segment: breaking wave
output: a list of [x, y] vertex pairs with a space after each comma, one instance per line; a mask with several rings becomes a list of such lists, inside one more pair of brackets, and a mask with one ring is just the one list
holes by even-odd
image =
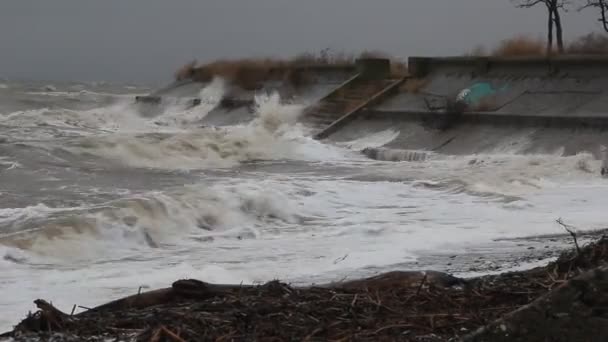
[[230, 167], [243, 162], [258, 160], [282, 160], [287, 159], [321, 161], [334, 158], [341, 158], [343, 153], [335, 148], [316, 141], [307, 136], [306, 128], [296, 123], [302, 109], [302, 105], [282, 105], [278, 94], [256, 96], [256, 118], [248, 124], [228, 127], [196, 127], [195, 122], [205, 114], [203, 109], [196, 107], [189, 112], [176, 114], [172, 111], [155, 119], [170, 122], [180, 121], [180, 125], [190, 126], [185, 130], [173, 125], [168, 128], [144, 131], [138, 134], [122, 130], [110, 134], [94, 135], [67, 142], [62, 148], [72, 153], [92, 155], [111, 160], [128, 166], [180, 170]]
[[560, 187], [570, 183], [577, 184], [583, 181], [590, 185], [604, 183], [598, 176], [603, 163], [592, 154], [585, 152], [571, 156], [549, 155], [512, 155], [490, 154], [451, 156], [427, 152], [378, 148], [361, 151], [372, 158], [389, 161], [375, 167], [373, 173], [363, 171], [349, 179], [371, 181], [412, 182], [417, 186], [435, 190], [456, 193], [462, 192], [483, 197], [495, 197], [510, 201], [550, 188]]
[[[163, 192], [154, 192], [125, 198], [90, 207], [50, 208], [42, 204], [24, 208], [5, 208], [0, 211], [0, 230], [5, 232], [13, 227], [19, 227], [11, 233], [0, 234], [0, 245], [33, 252], [40, 256], [60, 258], [97, 258], [101, 256], [110, 256], [117, 250], [136, 250], [142, 248], [154, 248], [173, 243], [187, 236], [199, 243], [209, 242], [217, 238], [245, 239], [259, 236], [261, 227], [268, 225], [279, 227], [301, 224], [303, 212], [283, 193], [252, 184], [226, 185], [208, 185], [199, 184]], [[21, 259], [23, 255], [8, 254], [8, 259]]]

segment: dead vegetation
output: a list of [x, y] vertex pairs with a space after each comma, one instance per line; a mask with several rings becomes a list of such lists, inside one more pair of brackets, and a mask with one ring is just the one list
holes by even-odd
[[591, 33], [580, 37], [568, 45], [567, 49], [567, 53], [574, 55], [608, 55], [608, 35], [604, 34], [595, 33]]
[[313, 68], [334, 67], [354, 70], [356, 59], [361, 58], [386, 58], [391, 59], [391, 76], [396, 78], [403, 77], [407, 74], [407, 63], [397, 60], [384, 53], [375, 51], [367, 51], [357, 55], [349, 54], [340, 52], [336, 53], [328, 49], [324, 49], [318, 53], [304, 53], [289, 59], [267, 58], [233, 59], [235, 60], [224, 59], [215, 61], [202, 65], [197, 65], [196, 61], [188, 63], [178, 69], [175, 75], [176, 80], [192, 79], [201, 82], [209, 82], [216, 77], [220, 77], [246, 90], [253, 90], [259, 88], [262, 82], [271, 81], [283, 81], [297, 87], [304, 85], [311, 81], [309, 70]]
[[546, 54], [545, 43], [539, 39], [535, 39], [523, 36], [518, 36], [513, 38], [504, 40], [493, 50], [492, 55], [500, 57], [509, 57], [532, 56], [542, 56]]
[[608, 239], [603, 238], [576, 251], [565, 253], [556, 261], [542, 268], [464, 280], [437, 272], [393, 272], [362, 280], [313, 287], [299, 288], [275, 281], [260, 286], [216, 285], [194, 280], [178, 280], [169, 288], [138, 294], [74, 315], [61, 312], [46, 301], [40, 300], [35, 301], [40, 311], [30, 315], [15, 327], [14, 331], [4, 335], [21, 342], [31, 338], [59, 341], [83, 340], [146, 341], [331, 341], [440, 341], [455, 340], [531, 302], [555, 288], [586, 271], [608, 263]]
[[[542, 39], [529, 37], [520, 35], [512, 38], [503, 40], [493, 49], [488, 53], [486, 48], [482, 46], [478, 46], [469, 52], [464, 56], [482, 56], [505, 57], [532, 57], [547, 56], [546, 42]], [[564, 55], [608, 55], [608, 35], [597, 33], [589, 33], [573, 40], [566, 44]], [[550, 55], [558, 55], [557, 51], [553, 50]]]

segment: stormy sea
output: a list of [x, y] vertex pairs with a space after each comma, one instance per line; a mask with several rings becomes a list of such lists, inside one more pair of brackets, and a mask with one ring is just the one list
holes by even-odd
[[363, 130], [341, 140], [314, 140], [311, 129], [299, 120], [307, 101], [289, 101], [272, 92], [256, 94], [250, 119], [212, 125], [205, 116], [219, 104], [225, 90], [221, 80], [216, 80], [200, 91], [201, 105], [192, 108], [176, 101], [148, 114], [134, 103], [134, 97], [152, 91], [142, 86], [95, 83], [1, 82], [0, 87], [0, 315], [0, 332], [8, 330], [33, 307], [32, 300], [45, 297], [61, 308], [90, 307], [145, 289], [164, 287], [181, 278], [195, 278], [218, 283], [256, 283], [277, 279], [294, 284], [312, 284], [370, 275], [385, 271], [434, 269], [464, 276], [525, 268], [550, 260], [571, 243], [556, 219], [590, 233], [606, 228], [605, 212], [608, 183], [599, 176], [601, 162], [590, 153], [565, 154], [558, 146], [548, 153], [522, 153], [530, 142], [525, 132], [498, 146], [493, 145], [479, 153], [442, 154], [430, 151], [417, 151], [386, 161], [370, 158], [363, 150], [385, 146], [400, 135], [399, 127]]

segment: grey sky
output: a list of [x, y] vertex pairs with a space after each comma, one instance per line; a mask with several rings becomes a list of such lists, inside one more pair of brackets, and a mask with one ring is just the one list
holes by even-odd
[[[195, 58], [202, 62], [222, 57], [287, 56], [306, 51], [318, 51], [326, 46], [341, 51], [355, 52], [367, 49], [386, 51], [397, 56], [461, 54], [480, 44], [493, 47], [499, 40], [521, 33], [540, 37], [544, 36], [546, 18], [542, 7], [530, 10], [517, 9], [507, 0], [213, 0], [0, 0], [0, 77], [55, 80], [92, 80], [154, 82], [169, 80], [177, 66]], [[599, 28], [592, 12], [582, 13], [570, 12], [565, 19], [565, 37], [571, 38]]]

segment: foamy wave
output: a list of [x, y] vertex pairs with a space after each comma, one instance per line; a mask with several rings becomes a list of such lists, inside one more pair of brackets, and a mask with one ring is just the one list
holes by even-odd
[[563, 157], [556, 155], [519, 155], [505, 154], [452, 156], [437, 154], [431, 154], [432, 158], [420, 158], [421, 162], [411, 163], [399, 163], [387, 165], [377, 165], [372, 174], [368, 175], [365, 171], [352, 179], [366, 179], [370, 177], [376, 180], [412, 182], [417, 185], [448, 192], [464, 192], [485, 197], [494, 195], [504, 197], [510, 200], [549, 189], [563, 186], [570, 183], [578, 184], [582, 181], [588, 184], [601, 184], [600, 172], [602, 161], [597, 159], [591, 153], [580, 153], [576, 155]]
[[[205, 128], [182, 130], [166, 130], [153, 133], [134, 134], [123, 132], [87, 137], [70, 143], [64, 148], [73, 153], [86, 153], [109, 159], [133, 167], [145, 167], [167, 169], [189, 169], [230, 167], [242, 162], [254, 160], [280, 160], [284, 159], [323, 160], [337, 158], [342, 158], [342, 152], [307, 137], [304, 128], [295, 122], [303, 109], [300, 105], [282, 105], [278, 94], [260, 96], [256, 98], [257, 117], [247, 125], [233, 126], [222, 128]], [[175, 120], [183, 117], [176, 115]]]
[[143, 95], [136, 93], [131, 94], [119, 93], [114, 93], [98, 92], [82, 89], [84, 90], [72, 91], [36, 91], [26, 92], [26, 94], [33, 95], [45, 96], [54, 97], [77, 98], [88, 98], [92, 99], [103, 98], [128, 98], [130, 99], [137, 95]]
[[[19, 162], [8, 159], [8, 157], [6, 157], [0, 156], [0, 166], [2, 166], [4, 170], [10, 170], [18, 168], [22, 168], [22, 166]], [[0, 218], [2, 215], [0, 211], [0, 213]]]
[[97, 93], [84, 90], [77, 92], [59, 92], [55, 91], [38, 93], [43, 95], [68, 97], [75, 96], [111, 96], [116, 98], [111, 105], [85, 110], [75, 110], [63, 108], [42, 108], [33, 110], [17, 111], [0, 117], [0, 123], [7, 126], [23, 128], [28, 127], [43, 127], [50, 126], [64, 128], [86, 129], [81, 135], [89, 135], [94, 134], [171, 131], [188, 129], [203, 117], [218, 104], [223, 95], [224, 89], [223, 81], [217, 79], [201, 91], [200, 96], [203, 100], [201, 105], [191, 108], [184, 103], [176, 102], [170, 103], [163, 108], [159, 116], [151, 118], [141, 116], [136, 105], [132, 102], [133, 94], [125, 94], [118, 96], [111, 94]]
[[0, 225], [4, 225], [8, 223], [19, 224], [32, 219], [37, 218], [47, 217], [49, 214], [57, 212], [62, 212], [80, 209], [81, 208], [52, 208], [45, 205], [41, 203], [33, 206], [29, 206], [24, 208], [0, 208]]
[[197, 237], [204, 241], [220, 237], [254, 238], [260, 235], [259, 228], [271, 223], [278, 227], [297, 224], [301, 221], [301, 213], [288, 197], [277, 191], [253, 184], [217, 185], [209, 187], [205, 185], [190, 186], [167, 192], [155, 192], [140, 196], [123, 199], [88, 208], [49, 208], [41, 204], [33, 207], [10, 209], [3, 209], [0, 213], [0, 227], [12, 227], [13, 233], [0, 234], [0, 244], [33, 252], [38, 255], [63, 258], [80, 257], [95, 257], [111, 255], [117, 249], [129, 250], [143, 248], [156, 248], [190, 237]]
[[162, 114], [152, 120], [154, 124], [166, 127], [177, 127], [190, 128], [201, 120], [212, 110], [217, 106], [222, 99], [226, 90], [226, 81], [220, 78], [215, 78], [212, 82], [200, 91], [198, 97], [201, 101], [200, 105], [191, 108], [189, 100], [185, 103], [177, 99], [167, 105], [164, 109]]

